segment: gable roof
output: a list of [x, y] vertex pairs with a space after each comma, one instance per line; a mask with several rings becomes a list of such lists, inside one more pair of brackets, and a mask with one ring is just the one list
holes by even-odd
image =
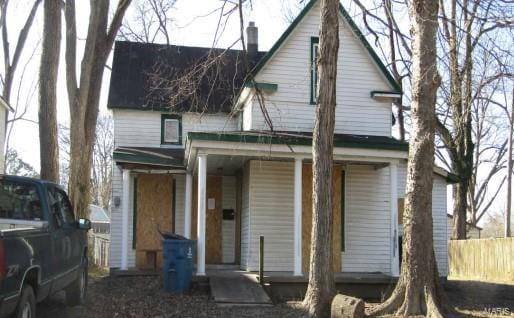
[[[212, 113], [231, 111], [234, 98], [242, 87], [246, 74], [242, 50], [205, 48], [119, 41], [115, 43], [108, 101], [108, 108], [117, 109], [152, 110], [178, 112], [192, 111]], [[250, 62], [250, 67], [263, 56], [264, 52], [257, 52]]]
[[[339, 11], [344, 20], [350, 27], [355, 36], [359, 40], [370, 56], [386, 80], [394, 91], [394, 93], [401, 93], [401, 87], [397, 81], [392, 76], [360, 30], [343, 6], [339, 2]], [[252, 71], [253, 76], [257, 76], [256, 75], [279, 49], [296, 27], [312, 8], [318, 0], [310, 0], [305, 7], [275, 43], [272, 47], [256, 65]]]

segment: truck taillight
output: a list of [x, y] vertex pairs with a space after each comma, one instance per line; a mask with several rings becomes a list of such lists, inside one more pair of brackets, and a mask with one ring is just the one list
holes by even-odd
[[6, 274], [6, 257], [5, 252], [4, 241], [0, 239], [0, 279], [1, 279], [5, 278]]

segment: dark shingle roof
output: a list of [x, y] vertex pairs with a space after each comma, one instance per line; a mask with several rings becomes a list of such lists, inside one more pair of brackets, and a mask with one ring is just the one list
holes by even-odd
[[[242, 51], [154, 44], [117, 41], [115, 45], [108, 102], [108, 109], [166, 110], [176, 112], [193, 111], [214, 113], [231, 111], [234, 97], [238, 94], [246, 75]], [[263, 56], [264, 52], [258, 52], [250, 62], [250, 68]]]

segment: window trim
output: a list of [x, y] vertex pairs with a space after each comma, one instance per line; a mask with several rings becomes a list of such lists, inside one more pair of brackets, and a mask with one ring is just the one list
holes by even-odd
[[[182, 118], [180, 115], [166, 114], [162, 114], [161, 117], [161, 145], [181, 145], [182, 143]], [[179, 129], [178, 136], [178, 142], [167, 142], [164, 140], [165, 126], [165, 121], [170, 119], [177, 120], [178, 120], [178, 131]]]
[[314, 60], [314, 47], [318, 47], [319, 49], [319, 37], [311, 37], [310, 52], [310, 104], [312, 105], [316, 105], [317, 103], [317, 99], [315, 95], [316, 94], [318, 77], [317, 79], [317, 65], [315, 65]]

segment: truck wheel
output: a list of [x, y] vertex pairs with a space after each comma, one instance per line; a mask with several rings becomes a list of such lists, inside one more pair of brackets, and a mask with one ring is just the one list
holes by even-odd
[[18, 305], [16, 309], [16, 318], [32, 318], [36, 317], [36, 303], [33, 288], [29, 285], [24, 285], [20, 299]]
[[79, 269], [78, 275], [77, 279], [66, 288], [66, 301], [67, 305], [71, 306], [75, 306], [84, 304], [86, 296], [87, 289], [88, 273], [88, 261], [87, 256], [84, 256], [83, 265]]

